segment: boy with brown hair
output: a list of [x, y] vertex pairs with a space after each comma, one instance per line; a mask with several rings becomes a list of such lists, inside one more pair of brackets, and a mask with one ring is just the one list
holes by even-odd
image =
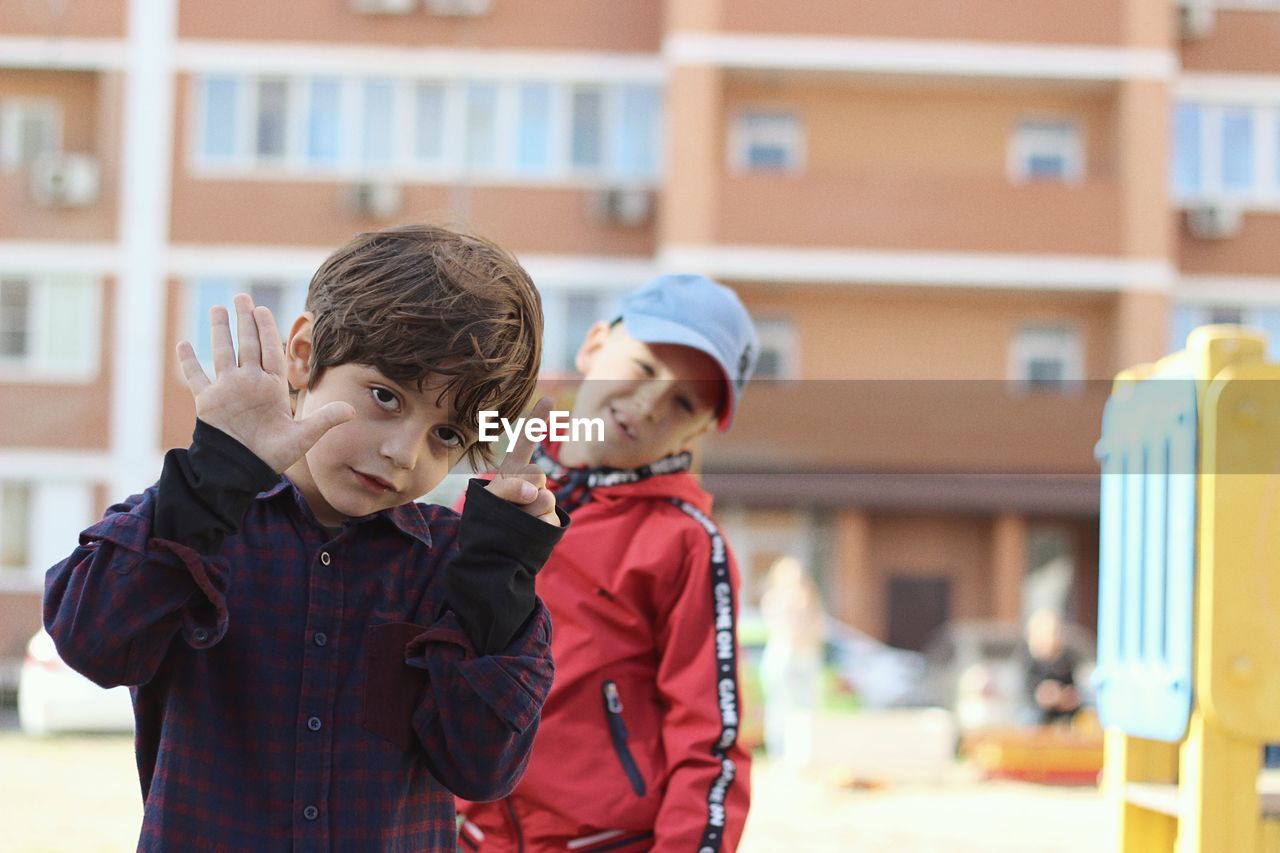
[[158, 484], [110, 508], [104, 519], [81, 534], [79, 548], [47, 574], [44, 621], [64, 660], [101, 685], [133, 685], [138, 765], [145, 807], [139, 849], [444, 850], [455, 844], [453, 794], [486, 800], [508, 793], [523, 772], [552, 675], [548, 616], [534, 592], [533, 579], [567, 525], [525, 440], [508, 455], [491, 483], [471, 482], [466, 513], [415, 502], [464, 457], [488, 458], [475, 436], [481, 408], [517, 417], [533, 393], [541, 346], [542, 313], [537, 292], [519, 263], [492, 243], [436, 227], [411, 226], [358, 236], [328, 258], [312, 279], [305, 308], [283, 344], [268, 309], [236, 296], [237, 355], [226, 309], [212, 310], [214, 379], [207, 378], [188, 342], [179, 345], [179, 360], [195, 399], [197, 420], [191, 448], [168, 452]]

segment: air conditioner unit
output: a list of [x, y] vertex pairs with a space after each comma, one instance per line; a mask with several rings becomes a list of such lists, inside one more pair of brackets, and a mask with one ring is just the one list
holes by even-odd
[[1213, 29], [1215, 22], [1215, 9], [1212, 0], [1181, 0], [1177, 6], [1179, 35], [1184, 40], [1198, 40], [1207, 37]]
[[1200, 239], [1212, 240], [1229, 238], [1239, 233], [1242, 220], [1242, 213], [1239, 207], [1223, 204], [1210, 204], [1188, 209], [1186, 213], [1187, 228], [1192, 235]]
[[98, 199], [100, 184], [99, 164], [94, 157], [81, 154], [63, 154], [39, 159], [31, 165], [31, 192], [35, 202], [44, 207], [82, 207], [93, 203]]
[[627, 226], [640, 226], [648, 223], [653, 215], [653, 201], [651, 192], [647, 189], [616, 187], [611, 187], [594, 191], [589, 197], [589, 212], [595, 221], [607, 224]]
[[388, 219], [397, 215], [401, 209], [401, 192], [398, 185], [379, 182], [361, 182], [347, 186], [344, 190], [344, 201], [347, 209], [357, 216], [374, 219]]
[[362, 14], [408, 14], [414, 12], [418, 7], [418, 0], [348, 0], [349, 8], [354, 12]]
[[442, 16], [465, 17], [473, 17], [487, 14], [492, 6], [492, 0], [425, 0], [427, 10], [432, 14]]

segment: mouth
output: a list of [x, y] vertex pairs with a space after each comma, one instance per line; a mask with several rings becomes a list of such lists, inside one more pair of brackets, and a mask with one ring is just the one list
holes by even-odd
[[352, 469], [358, 482], [373, 494], [381, 495], [396, 491], [395, 487], [387, 481], [374, 475], [369, 475]]

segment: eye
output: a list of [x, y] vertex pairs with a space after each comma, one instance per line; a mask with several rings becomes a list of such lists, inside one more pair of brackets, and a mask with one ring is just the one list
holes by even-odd
[[677, 405], [685, 414], [692, 415], [695, 411], [695, 405], [688, 397], [681, 395], [674, 398]]
[[647, 378], [654, 378], [656, 375], [656, 371], [652, 365], [644, 361], [634, 358], [633, 363], [638, 370]]
[[395, 393], [383, 387], [373, 386], [370, 390], [371, 395], [377, 406], [384, 410], [393, 412], [399, 410], [399, 399]]
[[464, 447], [466, 440], [461, 432], [453, 427], [444, 426], [435, 428], [433, 431], [437, 439], [452, 449]]

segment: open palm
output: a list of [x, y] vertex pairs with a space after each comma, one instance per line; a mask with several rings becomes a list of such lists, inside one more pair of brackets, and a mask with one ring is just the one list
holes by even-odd
[[215, 306], [210, 312], [215, 379], [209, 380], [188, 341], [178, 344], [178, 355], [187, 385], [194, 396], [197, 418], [234, 437], [277, 472], [283, 472], [302, 456], [331, 428], [355, 416], [349, 403], [331, 402], [302, 420], [294, 419], [287, 380], [283, 342], [271, 313], [265, 306], [255, 306], [247, 294], [235, 296], [239, 358], [233, 345], [228, 312], [223, 306]]

